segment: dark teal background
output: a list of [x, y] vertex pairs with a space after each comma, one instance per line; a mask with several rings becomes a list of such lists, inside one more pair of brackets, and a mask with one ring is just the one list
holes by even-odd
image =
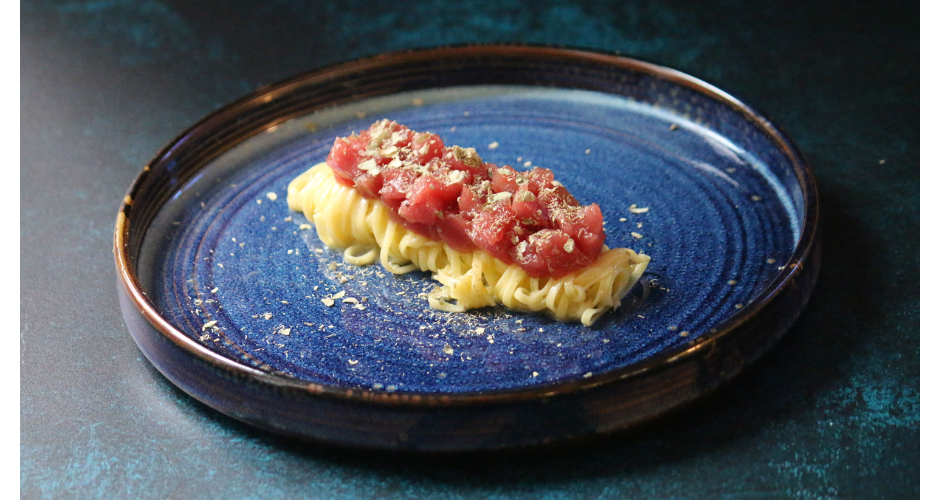
[[[21, 3], [21, 489], [23, 498], [275, 498], [298, 497], [351, 498], [902, 498], [918, 496], [920, 444], [919, 305], [919, 82], [918, 5], [912, 2], [499, 2], [290, 2], [175, 2], [102, 0]], [[769, 354], [714, 395], [637, 430], [593, 440], [545, 448], [460, 456], [402, 456], [293, 444], [232, 421], [179, 392], [143, 358], [123, 324], [116, 299], [110, 241], [118, 204], [131, 180], [158, 149], [199, 118], [255, 88], [324, 65], [390, 50], [472, 42], [527, 42], [614, 51], [670, 66], [702, 78], [756, 106], [789, 132], [815, 170], [820, 187], [824, 261], [816, 291], [800, 321]]]

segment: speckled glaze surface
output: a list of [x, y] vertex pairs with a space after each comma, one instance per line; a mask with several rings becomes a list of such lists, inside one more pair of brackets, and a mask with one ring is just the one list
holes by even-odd
[[[125, 318], [141, 349], [164, 374], [193, 396], [234, 417], [284, 434], [368, 447], [424, 449], [473, 449], [525, 444], [626, 427], [700, 395], [734, 374], [781, 336], [806, 301], [818, 268], [815, 189], [811, 174], [787, 139], [763, 118], [721, 91], [674, 71], [623, 58], [582, 52], [528, 47], [467, 47], [390, 55], [331, 68], [264, 89], [203, 120], [160, 153], [133, 185], [118, 221], [116, 245]], [[608, 246], [628, 246], [653, 257], [645, 278], [622, 307], [589, 328], [495, 307], [453, 316], [432, 310], [420, 296], [435, 284], [428, 274], [394, 276], [377, 266], [349, 267], [336, 252], [324, 247], [303, 216], [286, 208], [286, 185], [293, 177], [324, 159], [334, 138], [364, 128], [380, 117], [395, 119], [414, 129], [439, 133], [447, 144], [476, 147], [485, 160], [524, 169], [534, 165], [548, 167], [583, 203], [599, 202], [605, 214]], [[329, 307], [320, 299], [340, 295], [365, 306], [339, 300]], [[452, 429], [463, 428], [464, 438], [454, 439]], [[650, 209], [636, 214], [630, 206]]]

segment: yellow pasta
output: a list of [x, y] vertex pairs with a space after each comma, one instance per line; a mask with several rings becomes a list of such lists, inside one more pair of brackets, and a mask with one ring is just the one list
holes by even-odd
[[508, 265], [484, 251], [460, 252], [439, 241], [432, 240], [412, 232], [390, 218], [388, 209], [378, 200], [370, 200], [360, 195], [355, 188], [336, 183], [332, 170], [322, 162], [294, 179], [288, 187], [288, 205], [292, 210], [301, 212], [315, 225], [318, 236], [329, 247], [343, 251], [345, 261], [355, 265], [366, 265], [378, 261], [391, 273], [402, 274], [417, 270], [430, 271], [441, 285], [429, 294], [429, 304], [436, 309], [454, 312], [501, 304], [512, 309], [545, 312], [562, 321], [580, 320], [584, 325], [591, 325], [605, 312], [620, 305], [621, 300], [642, 275], [650, 258], [625, 248], [610, 249], [606, 247], [594, 263], [583, 269], [560, 278], [531, 278], [519, 265]]

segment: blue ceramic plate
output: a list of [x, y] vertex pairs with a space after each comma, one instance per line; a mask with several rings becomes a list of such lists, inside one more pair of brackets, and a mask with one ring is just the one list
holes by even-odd
[[[230, 415], [271, 430], [300, 437], [371, 447], [423, 449], [474, 449], [531, 443], [626, 427], [699, 395], [762, 353], [798, 315], [815, 278], [815, 190], [811, 174], [788, 141], [768, 121], [728, 95], [681, 73], [620, 57], [547, 48], [499, 46], [455, 48], [387, 55], [322, 70], [257, 92], [200, 122], [159, 154], [133, 185], [117, 222], [116, 252], [125, 317], [141, 349], [161, 371], [193, 396]], [[621, 306], [590, 327], [497, 307], [455, 315], [431, 309], [423, 295], [437, 284], [427, 272], [396, 276], [377, 266], [353, 267], [320, 242], [309, 221], [286, 206], [286, 187], [292, 179], [326, 157], [335, 138], [357, 132], [386, 117], [418, 130], [440, 134], [445, 143], [477, 148], [484, 160], [524, 170], [536, 166], [549, 168], [582, 203], [598, 202], [604, 212], [608, 246], [633, 248], [652, 257], [645, 277]]]

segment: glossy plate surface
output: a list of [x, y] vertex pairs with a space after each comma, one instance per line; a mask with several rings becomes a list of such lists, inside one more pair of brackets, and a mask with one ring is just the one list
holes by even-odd
[[[412, 78], [436, 74], [442, 81], [425, 88], [404, 85], [395, 55], [359, 63], [361, 72], [322, 71], [265, 89], [205, 119], [161, 153], [136, 182], [118, 225], [118, 266], [133, 278], [124, 286], [139, 294], [155, 335], [171, 337], [191, 355], [260, 384], [317, 389], [310, 398], [345, 398], [362, 403], [355, 412], [413, 397], [413, 411], [440, 411], [440, 398], [485, 406], [492, 401], [526, 400], [560, 391], [590, 394], [591, 387], [622, 383], [716, 338], [731, 335], [742, 321], [765, 318], [767, 340], [743, 355], [740, 365], [761, 353], [797, 315], [813, 279], [793, 305], [770, 317], [762, 310], [808, 255], [815, 226], [815, 190], [808, 170], [775, 129], [741, 104], [698, 81], [672, 71], [618, 57], [623, 67], [589, 59], [597, 55], [555, 50], [567, 57], [555, 66], [532, 65], [538, 48], [479, 47], [430, 51], [446, 62], [443, 68], [411, 69]], [[476, 148], [484, 160], [523, 169], [547, 167], [583, 203], [597, 202], [604, 211], [608, 246], [627, 247], [652, 256], [646, 275], [620, 309], [607, 314], [591, 327], [554, 321], [542, 315], [491, 308], [453, 315], [431, 309], [422, 295], [437, 285], [427, 272], [396, 276], [377, 266], [353, 267], [319, 241], [309, 222], [286, 206], [286, 188], [291, 179], [325, 158], [334, 139], [361, 130], [382, 117], [396, 120], [416, 130], [438, 133], [446, 143]], [[234, 416], [288, 434], [327, 439], [251, 409], [252, 388], [234, 392], [229, 403], [247, 410], [235, 412], [173, 376], [188, 363], [172, 362], [141, 347], [167, 376], [197, 397]], [[581, 429], [545, 430], [539, 440], [604, 429], [586, 423]], [[484, 50], [492, 60], [463, 63], [480, 69], [462, 77], [460, 62]], [[461, 448], [519, 444], [534, 440], [506, 438]], [[384, 441], [335, 438], [342, 443], [389, 447]], [[186, 154], [185, 150], [210, 141], [217, 149]], [[571, 71], [598, 66], [607, 72]], [[374, 75], [368, 83], [356, 80], [360, 74]], [[417, 448], [438, 449], [430, 440]], [[681, 401], [675, 398], [650, 415]], [[513, 79], [503, 76], [516, 63]], [[684, 379], [675, 384], [703, 383]]]

